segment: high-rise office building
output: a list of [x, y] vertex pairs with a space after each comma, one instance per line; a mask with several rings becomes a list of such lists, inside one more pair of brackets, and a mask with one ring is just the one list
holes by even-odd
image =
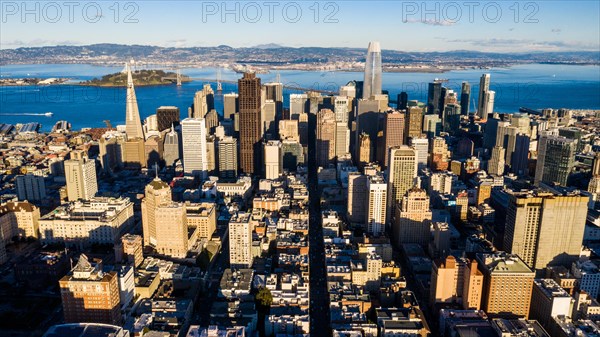
[[233, 119], [233, 117], [239, 110], [238, 94], [236, 93], [228, 93], [223, 95], [224, 107], [224, 119]]
[[[266, 137], [264, 138], [272, 139], [277, 137], [277, 111], [276, 102], [270, 99], [264, 100], [261, 99], [261, 108], [262, 134]], [[266, 95], [266, 91], [263, 86], [262, 95], [263, 99]]]
[[127, 65], [126, 63], [127, 79], [126, 106], [126, 131], [127, 139], [131, 140], [139, 138], [143, 139], [144, 137], [140, 116], [134, 86], [131, 70], [128, 63]]
[[145, 246], [155, 246], [157, 243], [157, 228], [158, 224], [156, 218], [156, 210], [159, 205], [166, 203], [171, 202], [172, 198], [171, 189], [168, 184], [157, 178], [156, 178], [145, 187], [145, 195], [141, 203], [142, 219], [144, 243]]
[[295, 140], [299, 141], [300, 138], [299, 133], [299, 120], [280, 120], [279, 123], [279, 132], [280, 140]]
[[469, 116], [470, 103], [471, 87], [469, 83], [470, 82], [462, 82], [461, 91], [460, 101], [461, 111], [461, 115], [465, 116]]
[[434, 82], [429, 83], [428, 86], [427, 110], [427, 114], [441, 115], [443, 108], [444, 97], [442, 93], [442, 81], [435, 79]]
[[524, 176], [528, 175], [529, 169], [529, 157], [530, 137], [525, 134], [520, 133], [515, 136], [515, 143], [514, 150], [511, 157], [511, 166], [510, 171], [518, 176]]
[[297, 140], [283, 140], [281, 148], [282, 158], [282, 165], [283, 169], [287, 169], [291, 172], [295, 172], [297, 168], [297, 165], [306, 163], [305, 162], [304, 148]]
[[318, 112], [317, 117], [316, 144], [316, 154], [317, 166], [325, 167], [335, 159], [336, 139], [336, 130], [335, 113], [329, 109], [323, 109]]
[[378, 160], [383, 167], [387, 167], [388, 162], [389, 150], [392, 147], [398, 146], [406, 144], [405, 131], [405, 124], [406, 122], [404, 113], [399, 111], [389, 111], [383, 114], [384, 118], [383, 123], [383, 141], [382, 148], [377, 151]]
[[406, 127], [405, 134], [405, 138], [419, 137], [422, 133], [423, 117], [425, 108], [424, 104], [414, 100], [408, 101], [408, 110], [407, 108], [405, 127]]
[[237, 178], [238, 165], [237, 150], [237, 139], [230, 136], [226, 136], [218, 141], [218, 162], [219, 176], [220, 178], [232, 180]]
[[144, 142], [145, 138], [141, 122], [134, 86], [131, 70], [128, 64], [126, 66], [128, 79], [127, 83], [126, 104], [126, 136], [127, 138], [123, 150], [123, 161], [126, 166], [139, 168], [146, 167], [146, 163]]
[[575, 159], [575, 153], [577, 144], [577, 140], [569, 139], [564, 137], [544, 135], [540, 137], [538, 144], [538, 155], [535, 174], [534, 183], [537, 187], [541, 182], [546, 183], [555, 183], [566, 187], [568, 178], [573, 168]]
[[39, 201], [43, 200], [46, 196], [46, 189], [44, 179], [44, 177], [31, 174], [24, 175], [20, 175], [15, 178], [15, 180], [18, 200], [22, 201], [26, 200], [29, 201]]
[[442, 131], [442, 121], [439, 115], [427, 114], [423, 118], [423, 131], [429, 139], [439, 136]]
[[416, 150], [406, 145], [399, 146], [390, 148], [390, 161], [387, 169], [388, 187], [388, 219], [392, 220], [397, 205], [401, 202], [407, 191], [414, 186], [418, 167]]
[[393, 233], [394, 241], [399, 245], [406, 243], [414, 243], [424, 245], [428, 244], [430, 240], [430, 226], [432, 218], [432, 213], [430, 209], [430, 200], [425, 190], [416, 187], [412, 187], [407, 191], [406, 195], [402, 198], [401, 202], [396, 205], [395, 217], [393, 220]]
[[408, 98], [408, 94], [404, 91], [397, 95], [397, 109], [400, 110], [406, 110], [407, 108]]
[[270, 140], [264, 143], [264, 163], [265, 167], [264, 170], [266, 179], [278, 179], [282, 173], [281, 148], [281, 142], [274, 140]]
[[182, 147], [184, 172], [189, 175], [197, 177], [203, 180], [207, 178], [208, 167], [207, 148], [205, 120], [201, 118], [187, 118], [181, 121], [182, 137]]
[[146, 167], [153, 168], [156, 164], [158, 167], [162, 166], [163, 161], [164, 149], [164, 141], [160, 134], [155, 134], [157, 135], [152, 135], [147, 138], [144, 144], [145, 148], [145, 156], [147, 163]]
[[168, 129], [175, 125], [179, 124], [180, 118], [180, 111], [178, 107], [172, 106], [162, 106], [157, 109], [156, 115], [157, 121], [157, 131], [163, 131]]
[[181, 154], [182, 147], [181, 146], [180, 135], [178, 131], [173, 127], [171, 127], [170, 131], [166, 133], [163, 146], [163, 158], [167, 166], [171, 166], [175, 164], [176, 161], [181, 159], [182, 155]]
[[215, 135], [209, 135], [206, 139], [206, 146], [207, 168], [207, 172], [208, 176], [216, 174], [217, 164], [217, 141]]
[[120, 297], [118, 277], [116, 272], [103, 273], [101, 263], [90, 263], [85, 255], [81, 254], [79, 258], [79, 261], [68, 275], [63, 277], [59, 282], [65, 323], [100, 323], [116, 325], [121, 325], [122, 321], [120, 309]]
[[259, 174], [262, 167], [261, 161], [262, 157], [261, 152], [262, 148], [261, 137], [262, 139], [261, 102], [261, 83], [260, 78], [257, 78], [254, 73], [244, 73], [243, 78], [238, 80], [239, 101], [240, 133], [239, 139], [240, 153], [240, 167], [241, 171], [247, 174]]
[[217, 217], [217, 207], [215, 203], [210, 202], [192, 203], [186, 202], [186, 211], [188, 228], [196, 228], [198, 238], [210, 240], [215, 232], [216, 231]]
[[529, 313], [533, 282], [535, 275], [517, 255], [512, 255], [502, 252], [486, 253], [477, 254], [477, 259], [482, 272], [484, 276], [484, 280], [482, 304], [482, 308], [491, 318], [513, 318], [518, 317], [527, 319]]
[[[479, 91], [477, 112], [477, 116], [482, 120], [487, 120], [488, 114], [493, 111], [494, 92], [489, 90], [490, 80], [490, 74], [483, 74], [480, 79]], [[491, 102], [491, 107], [489, 106]]]
[[214, 135], [216, 129], [219, 125], [219, 117], [217, 111], [214, 109], [210, 109], [207, 113], [204, 118], [205, 120], [206, 131], [207, 135]]
[[136, 267], [142, 264], [144, 259], [143, 254], [143, 238], [139, 235], [130, 234], [126, 234], [121, 237], [122, 258], [121, 260], [126, 262]]
[[98, 141], [99, 151], [99, 158], [102, 168], [105, 172], [109, 172], [123, 166], [123, 148], [126, 140], [126, 136], [124, 132], [112, 130], [109, 130], [102, 135]]
[[84, 157], [78, 160], [71, 159], [64, 161], [67, 192], [68, 201], [75, 201], [81, 199], [88, 200], [95, 196], [98, 190], [96, 174], [96, 165], [95, 160]]
[[185, 203], [167, 202], [156, 206], [154, 211], [155, 215], [156, 227], [156, 243], [154, 247], [157, 253], [163, 255], [175, 258], [185, 258], [188, 250], [188, 229]]
[[230, 264], [232, 268], [250, 268], [253, 262], [252, 247], [252, 235], [253, 229], [250, 221], [251, 213], [239, 212], [232, 216], [229, 222], [229, 248]]
[[558, 316], [568, 317], [572, 316], [575, 301], [557, 282], [552, 279], [535, 279], [532, 292], [530, 316], [530, 319], [537, 320], [545, 329], [550, 331], [553, 324], [555, 324], [554, 318]]
[[418, 137], [414, 137], [410, 139], [409, 144], [412, 147], [417, 151], [417, 165], [418, 171], [427, 167], [429, 155], [429, 139], [423, 136]]
[[369, 135], [365, 133], [361, 133], [359, 136], [358, 147], [358, 164], [361, 168], [368, 164], [372, 162], [371, 154], [373, 153], [372, 148], [371, 141]]
[[443, 131], [453, 135], [459, 130], [460, 124], [461, 113], [461, 109], [460, 105], [453, 103], [444, 106], [442, 114], [442, 125]]
[[350, 135], [350, 130], [347, 125], [347, 122], [336, 122], [335, 145], [335, 157], [339, 158], [349, 153]]
[[493, 175], [501, 176], [504, 174], [505, 166], [505, 149], [500, 146], [495, 146], [492, 150], [491, 157], [488, 163], [488, 174]]
[[214, 92], [209, 84], [205, 84], [202, 90], [197, 91], [194, 96], [193, 103], [192, 107], [189, 109], [188, 118], [205, 118], [206, 114], [212, 109], [214, 109]]
[[363, 223], [366, 217], [365, 210], [365, 206], [368, 195], [367, 192], [367, 176], [361, 174], [357, 172], [352, 172], [348, 174], [348, 182], [347, 215], [348, 220], [352, 223]]
[[365, 221], [368, 233], [377, 236], [383, 235], [385, 231], [387, 208], [386, 210], [387, 200], [387, 184], [382, 175], [368, 176], [366, 184], [368, 194], [368, 198], [366, 206], [366, 217]]
[[506, 221], [504, 239], [504, 250], [517, 255], [531, 268], [540, 272], [548, 266], [561, 265], [568, 267], [571, 263], [577, 260], [581, 249], [585, 227], [589, 197], [573, 193], [565, 195], [558, 195], [549, 192], [533, 191], [510, 193], [508, 206], [506, 212]]
[[382, 69], [381, 48], [379, 42], [370, 42], [368, 47], [365, 65], [363, 92], [362, 99], [370, 99], [373, 95], [378, 95], [382, 93]]
[[448, 170], [450, 157], [450, 152], [446, 143], [445, 139], [440, 137], [434, 137], [431, 143], [430, 157], [430, 161], [429, 166], [434, 171], [443, 171]]
[[302, 94], [290, 94], [290, 119], [295, 119], [293, 120], [299, 119], [299, 115], [308, 112], [308, 95], [304, 93]]

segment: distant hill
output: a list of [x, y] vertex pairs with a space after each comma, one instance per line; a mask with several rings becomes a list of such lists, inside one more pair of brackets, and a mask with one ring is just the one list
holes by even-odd
[[[204, 65], [228, 63], [228, 64], [239, 63], [253, 65], [272, 65], [317, 64], [335, 62], [364, 62], [367, 48], [304, 47], [298, 48], [286, 47], [275, 44], [266, 44], [248, 48], [235, 48], [224, 45], [213, 47], [194, 47], [180, 48], [137, 45], [95, 44], [83, 46], [65, 46], [27, 47], [0, 50], [0, 65], [17, 64], [79, 63], [104, 64], [120, 64], [131, 59], [144, 63], [172, 63], [177, 64]], [[464, 50], [443, 52], [416, 52], [392, 50], [382, 50], [383, 64], [400, 65], [423, 65], [480, 67], [532, 63], [595, 64], [600, 64], [600, 52], [552, 52], [518, 53], [490, 53]]]
[[[160, 85], [171, 84], [175, 83], [177, 74], [172, 72], [165, 72], [161, 70], [139, 70], [132, 73], [135, 86]], [[127, 77], [126, 73], [115, 73], [106, 75], [99, 79], [95, 78], [89, 81], [81, 82], [82, 85], [112, 87], [123, 87], [127, 85]], [[189, 82], [190, 78], [182, 74], [181, 79], [182, 82]]]

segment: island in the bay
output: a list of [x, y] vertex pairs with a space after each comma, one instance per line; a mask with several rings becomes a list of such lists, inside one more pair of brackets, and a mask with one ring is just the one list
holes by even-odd
[[[174, 72], [166, 72], [162, 70], [151, 70], [143, 69], [132, 72], [133, 79], [136, 86], [164, 85], [177, 83], [178, 74]], [[91, 80], [80, 82], [81, 85], [109, 87], [125, 87], [127, 83], [127, 74], [122, 72], [105, 75], [100, 78], [95, 78]], [[191, 81], [190, 77], [179, 73], [180, 80], [182, 83]]]

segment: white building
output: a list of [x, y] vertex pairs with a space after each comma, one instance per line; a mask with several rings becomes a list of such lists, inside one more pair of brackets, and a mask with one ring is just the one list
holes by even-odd
[[387, 200], [387, 184], [382, 176], [369, 176], [367, 182], [368, 198], [366, 214], [366, 221], [368, 234], [381, 235], [385, 232], [386, 217], [387, 209], [386, 210]]
[[271, 140], [264, 143], [264, 154], [265, 176], [266, 179], [278, 179], [282, 171], [281, 148], [281, 142], [279, 141]]
[[250, 268], [253, 262], [252, 247], [252, 233], [253, 229], [250, 221], [251, 213], [239, 212], [229, 220], [229, 239], [230, 261], [231, 268]]
[[134, 224], [133, 209], [133, 203], [127, 198], [114, 198], [96, 197], [89, 200], [72, 202], [61, 206], [39, 219], [40, 240], [42, 244], [52, 244], [63, 243], [67, 245], [75, 245], [84, 246], [90, 244], [113, 244], [118, 242], [125, 231]]
[[96, 175], [95, 160], [91, 160], [84, 157], [78, 160], [67, 160], [64, 162], [67, 191], [67, 196], [69, 201], [75, 201], [80, 199], [84, 200], [88, 200], [94, 197], [98, 190]]
[[183, 162], [184, 172], [188, 175], [196, 176], [204, 180], [207, 178], [208, 164], [206, 142], [206, 133], [205, 118], [186, 118], [181, 123], [182, 134]]

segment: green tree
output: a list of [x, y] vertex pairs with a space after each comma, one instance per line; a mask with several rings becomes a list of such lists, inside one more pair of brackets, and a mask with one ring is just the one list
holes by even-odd
[[271, 304], [272, 304], [273, 300], [272, 294], [268, 288], [260, 288], [257, 293], [255, 297], [255, 303], [262, 309], [266, 309], [270, 308]]

